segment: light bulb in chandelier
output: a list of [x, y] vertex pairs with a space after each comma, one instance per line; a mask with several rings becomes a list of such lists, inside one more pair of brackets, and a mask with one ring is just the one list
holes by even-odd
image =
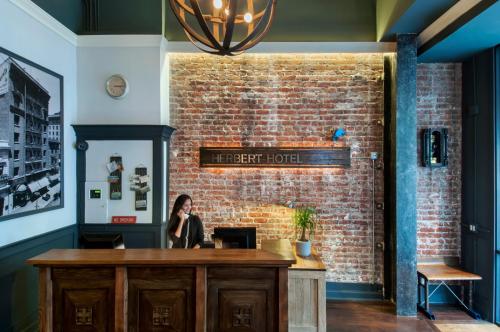
[[214, 8], [219, 9], [220, 9], [223, 7], [223, 3], [222, 0], [213, 0], [213, 4]]
[[179, 22], [182, 26], [188, 38], [193, 44], [204, 52], [220, 55], [237, 55], [254, 46], [262, 40], [269, 30], [274, 17], [277, 0], [169, 0], [170, 6]]
[[247, 23], [251, 23], [253, 19], [253, 18], [252, 14], [247, 12], [247, 13], [244, 14], [244, 21]]

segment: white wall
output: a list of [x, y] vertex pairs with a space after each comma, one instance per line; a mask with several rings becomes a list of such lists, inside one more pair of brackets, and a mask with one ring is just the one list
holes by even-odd
[[[163, 50], [163, 37], [151, 35], [140, 36], [126, 35], [122, 36], [78, 36], [77, 65], [78, 105], [78, 116], [77, 120], [79, 124], [166, 124], [169, 117], [161, 113], [165, 111], [165, 104], [162, 90], [168, 90], [165, 86], [165, 74], [166, 70], [165, 63], [166, 54]], [[125, 98], [118, 100], [109, 97], [105, 90], [105, 82], [112, 74], [122, 74], [127, 80], [130, 86], [130, 91]]]
[[[147, 207], [146, 211], [135, 211], [135, 192], [130, 190], [130, 183], [129, 176], [135, 174], [135, 167], [146, 167], [150, 178], [148, 184], [152, 189], [152, 184], [154, 180], [152, 172], [153, 166], [153, 145], [152, 141], [130, 141], [126, 140], [116, 141], [98, 141], [88, 140], [89, 148], [86, 153], [86, 180], [92, 182], [107, 182], [109, 174], [106, 166], [111, 156], [117, 155], [122, 157], [123, 170], [122, 175], [122, 198], [119, 200], [109, 200], [107, 196], [103, 198], [107, 200], [107, 223], [111, 223], [112, 216], [137, 216], [137, 223], [152, 223], [152, 207], [153, 195], [152, 191], [147, 193]], [[95, 223], [95, 220], [88, 220], [86, 215], [86, 222]]]
[[[75, 136], [70, 124], [76, 123], [76, 101], [76, 46], [71, 43], [72, 33], [54, 20], [52, 26], [63, 32], [57, 33], [46, 25], [37, 20], [48, 15], [43, 12], [38, 12], [38, 19], [30, 15], [9, 0], [0, 0], [0, 46], [64, 76], [64, 184], [65, 208], [0, 222], [0, 247], [18, 241], [76, 223], [76, 185], [75, 181], [76, 175], [76, 154], [72, 146]], [[24, 1], [16, 0], [15, 3], [24, 3], [28, 7], [33, 6], [30, 0]]]

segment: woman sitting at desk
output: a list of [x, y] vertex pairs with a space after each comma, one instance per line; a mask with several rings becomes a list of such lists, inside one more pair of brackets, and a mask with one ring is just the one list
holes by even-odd
[[197, 249], [202, 246], [204, 239], [204, 234], [202, 222], [198, 216], [190, 214], [192, 207], [192, 201], [191, 197], [185, 194], [183, 194], [176, 199], [170, 216], [168, 232], [172, 241], [172, 248], [192, 248]]

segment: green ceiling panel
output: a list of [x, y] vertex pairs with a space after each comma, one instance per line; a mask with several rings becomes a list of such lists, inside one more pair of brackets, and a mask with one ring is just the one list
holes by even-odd
[[161, 34], [162, 28], [162, 5], [161, 0], [99, 0], [99, 33], [106, 34]]
[[[376, 8], [375, 0], [277, 0], [276, 15], [272, 26], [264, 41], [297, 42], [305, 42], [309, 41], [320, 42], [326, 41], [330, 42], [341, 41], [375, 41], [376, 35], [375, 31], [376, 23]], [[183, 41], [188, 40], [171, 10], [167, 0], [166, 12], [166, 28], [165, 35], [168, 40], [177, 41]]]
[[76, 33], [80, 32], [82, 30], [83, 14], [82, 0], [32, 0], [33, 2], [56, 19], [64, 25], [71, 30]]

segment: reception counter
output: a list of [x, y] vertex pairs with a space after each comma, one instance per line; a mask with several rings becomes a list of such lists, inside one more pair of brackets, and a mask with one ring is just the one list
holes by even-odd
[[162, 331], [207, 331], [211, 332], [250, 331], [260, 332], [269, 331], [288, 332], [288, 268], [296, 262], [294, 254], [251, 249], [206, 249], [198, 250], [168, 249], [84, 250], [73, 249], [69, 250], [52, 250], [28, 260], [29, 264], [39, 267], [39, 287], [40, 331], [131, 331], [135, 332]]

